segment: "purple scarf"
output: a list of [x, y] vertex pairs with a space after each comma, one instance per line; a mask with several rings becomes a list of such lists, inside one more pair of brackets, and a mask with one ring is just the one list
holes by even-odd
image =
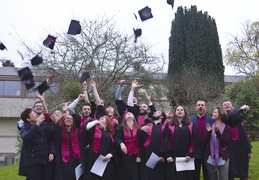
[[[215, 171], [217, 171], [219, 162], [219, 142], [217, 138], [216, 139], [216, 134], [214, 130], [214, 128], [216, 125], [216, 124], [215, 122], [212, 126], [212, 132], [210, 140], [210, 148], [212, 161], [214, 168]], [[220, 127], [220, 130], [219, 130], [221, 134], [222, 134], [225, 128], [225, 124], [223, 122]]]

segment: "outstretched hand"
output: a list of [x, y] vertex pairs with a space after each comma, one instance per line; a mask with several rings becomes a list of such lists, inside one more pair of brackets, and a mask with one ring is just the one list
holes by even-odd
[[41, 96], [39, 93], [35, 93], [36, 96], [43, 102], [44, 102], [44, 97], [45, 93], [44, 92]]
[[125, 80], [120, 80], [119, 83], [119, 87], [122, 88], [125, 82]]

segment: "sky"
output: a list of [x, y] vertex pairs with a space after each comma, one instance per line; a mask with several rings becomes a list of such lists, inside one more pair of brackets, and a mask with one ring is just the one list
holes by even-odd
[[[0, 51], [0, 59], [11, 59], [14, 63], [16, 67], [22, 67], [26, 61], [28, 62], [31, 57], [27, 56], [25, 49], [21, 44], [21, 40], [30, 46], [35, 46], [42, 45], [42, 41], [50, 34], [54, 36], [59, 33], [67, 31], [71, 18], [80, 21], [89, 19], [93, 19], [100, 16], [113, 17], [116, 21], [118, 29], [132, 36], [133, 43], [133, 28], [142, 28], [142, 36], [138, 38], [138, 42], [143, 42], [152, 45], [152, 52], [159, 54], [163, 54], [168, 63], [168, 52], [171, 23], [174, 18], [177, 7], [181, 6], [189, 8], [193, 5], [196, 5], [198, 10], [205, 11], [216, 20], [220, 42], [222, 49], [223, 57], [228, 41], [228, 34], [236, 35], [241, 33], [243, 23], [248, 20], [252, 22], [259, 20], [258, 8], [259, 4], [259, 0], [249, 0], [245, 1], [237, 0], [175, 0], [174, 4], [174, 8], [167, 4], [166, 0], [132, 0], [128, 1], [120, 0], [100, 0], [96, 1], [84, 0], [75, 0], [71, 1], [57, 0], [5, 0], [1, 2], [0, 11], [0, 23], [1, 27], [0, 34], [0, 41], [6, 46], [8, 50]], [[139, 18], [136, 20], [133, 14], [138, 14], [138, 11], [146, 6], [150, 7], [154, 18], [142, 22]], [[235, 75], [236, 71], [231, 66], [226, 66], [225, 71], [225, 75]], [[17, 50], [18, 50], [25, 56], [23, 62]], [[164, 72], [167, 72], [167, 64], [164, 68]]]

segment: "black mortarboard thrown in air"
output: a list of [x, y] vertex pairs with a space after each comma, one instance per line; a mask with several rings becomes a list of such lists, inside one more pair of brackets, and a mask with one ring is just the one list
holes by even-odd
[[33, 78], [29, 78], [31, 79], [23, 80], [23, 82], [25, 85], [27, 90], [28, 90], [35, 86], [35, 84]]
[[42, 57], [38, 55], [37, 55], [31, 59], [31, 64], [34, 66], [41, 64], [43, 61]]
[[71, 20], [68, 31], [67, 33], [73, 35], [80, 34], [81, 32], [81, 26], [79, 22], [80, 21], [72, 20]]
[[1, 42], [0, 45], [0, 50], [2, 50], [6, 49], [7, 50], [6, 46]]
[[173, 10], [174, 4], [174, 0], [167, 0], [167, 3], [171, 5], [171, 6]]
[[136, 43], [137, 42], [137, 38], [142, 35], [142, 29], [138, 28], [139, 29], [134, 29], [133, 27], [134, 35], [134, 42]]
[[141, 21], [144, 21], [149, 19], [154, 17], [153, 16], [151, 12], [151, 8], [150, 8], [147, 6], [142, 9], [138, 11]]
[[26, 80], [31, 79], [34, 77], [30, 69], [28, 68], [30, 67], [26, 67], [18, 71], [19, 76], [21, 80], [22, 81]]
[[87, 80], [90, 76], [89, 72], [83, 72], [81, 77], [80, 81], [81, 85], [84, 81], [88, 81]]
[[41, 95], [47, 90], [51, 87], [46, 83], [48, 82], [45, 81], [43, 82], [35, 89], [38, 90]]
[[52, 51], [53, 49], [56, 41], [56, 37], [49, 35], [48, 36], [43, 42], [43, 45], [51, 49]]

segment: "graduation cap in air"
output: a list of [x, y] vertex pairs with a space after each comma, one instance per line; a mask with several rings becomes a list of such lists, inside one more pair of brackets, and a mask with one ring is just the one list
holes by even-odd
[[81, 26], [79, 22], [80, 21], [72, 20], [71, 20], [68, 31], [67, 33], [73, 35], [80, 34], [81, 32]]
[[37, 54], [36, 56], [31, 59], [31, 65], [34, 66], [41, 64], [43, 61], [42, 57]]
[[28, 90], [35, 86], [35, 82], [34, 82], [33, 78], [29, 78], [31, 79], [23, 80], [23, 82], [25, 85], [27, 90]]
[[134, 35], [134, 42], [136, 43], [137, 42], [137, 38], [142, 35], [142, 29], [139, 28], [135, 29], [133, 27]]
[[31, 79], [34, 77], [29, 67], [27, 67], [20, 69], [18, 72], [18, 74], [21, 80], [22, 81], [26, 80]]
[[81, 84], [85, 81], [87, 81], [87, 80], [90, 76], [89, 72], [83, 72], [81, 76], [80, 82]]
[[37, 90], [38, 90], [41, 95], [47, 90], [51, 88], [50, 87], [47, 83], [47, 81], [42, 82], [36, 89]]
[[52, 79], [57, 75], [53, 74], [48, 78], [47, 77], [46, 81], [44, 81], [34, 90], [38, 90], [41, 95], [47, 90], [50, 89], [50, 85], [49, 87], [48, 82], [52, 80]]
[[147, 20], [151, 18], [153, 18], [153, 16], [151, 12], [151, 8], [150, 8], [147, 6], [142, 9], [138, 11], [138, 13], [140, 17], [141, 21], [143, 21]]
[[167, 3], [171, 5], [171, 6], [173, 10], [174, 4], [174, 0], [167, 0]]
[[0, 50], [2, 50], [6, 49], [7, 50], [6, 46], [1, 42], [0, 45]]
[[43, 42], [43, 45], [51, 49], [52, 51], [53, 49], [56, 41], [56, 37], [49, 35], [48, 36]]

